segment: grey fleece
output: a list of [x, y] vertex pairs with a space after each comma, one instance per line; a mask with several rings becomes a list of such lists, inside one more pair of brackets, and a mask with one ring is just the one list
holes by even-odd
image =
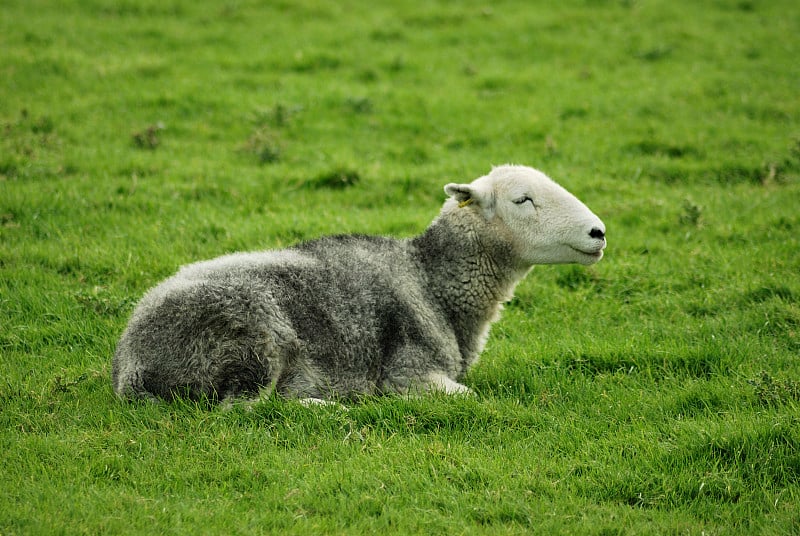
[[286, 250], [236, 254], [187, 266], [146, 294], [136, 308], [114, 356], [112, 378], [115, 391], [120, 396], [172, 398], [175, 394], [220, 398], [256, 394], [261, 388], [273, 386], [281, 395], [320, 398], [407, 391], [417, 385], [425, 389], [429, 373], [442, 374], [457, 381], [477, 358], [488, 334], [489, 325], [525, 269], [514, 264], [509, 247], [489, 235], [480, 237], [479, 213], [467, 210], [442, 214], [421, 236], [408, 240], [363, 236], [334, 236], [308, 242]]

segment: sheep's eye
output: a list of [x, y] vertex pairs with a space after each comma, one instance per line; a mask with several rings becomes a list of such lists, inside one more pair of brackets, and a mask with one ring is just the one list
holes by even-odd
[[522, 205], [526, 203], [526, 202], [530, 202], [535, 208], [535, 205], [531, 197], [527, 196], [524, 196], [520, 198], [513, 201], [514, 203], [518, 205]]

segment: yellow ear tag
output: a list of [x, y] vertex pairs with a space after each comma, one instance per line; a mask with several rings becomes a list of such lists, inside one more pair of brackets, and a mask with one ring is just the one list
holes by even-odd
[[470, 205], [474, 202], [474, 198], [469, 198], [469, 199], [459, 202], [458, 206], [459, 208], [463, 208]]

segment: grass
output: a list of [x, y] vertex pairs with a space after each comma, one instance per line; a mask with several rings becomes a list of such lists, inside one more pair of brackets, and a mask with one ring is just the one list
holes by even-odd
[[[446, 3], [193, 2], [183, 1], [7, 1], [0, 6], [0, 445], [0, 530], [3, 534], [78, 533], [293, 533], [792, 534], [800, 528], [800, 360], [800, 102], [797, 98], [800, 12], [793, 1], [609, 1]], [[421, 231], [438, 211], [446, 182], [469, 180], [506, 161], [539, 166], [583, 199], [608, 225], [607, 257], [594, 267], [540, 266], [522, 283], [467, 382], [478, 394], [475, 398], [368, 399], [342, 410], [269, 398], [253, 408], [227, 411], [181, 402], [159, 405], [121, 403], [110, 391], [110, 357], [129, 314], [141, 293], [184, 263], [245, 249], [279, 247], [327, 233], [354, 232], [408, 236]]]

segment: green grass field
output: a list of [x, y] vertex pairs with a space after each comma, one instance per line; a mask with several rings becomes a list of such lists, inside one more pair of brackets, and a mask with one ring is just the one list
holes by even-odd
[[[3, 0], [0, 14], [0, 534], [523, 534], [797, 534], [800, 530], [800, 12], [794, 0], [597, 0], [422, 3], [141, 0]], [[325, 234], [347, 232], [408, 236], [422, 231], [441, 207], [444, 183], [470, 181], [505, 161], [537, 166], [576, 194], [606, 222], [609, 244], [604, 261], [592, 267], [536, 267], [507, 306], [481, 360], [465, 380], [477, 397], [371, 398], [342, 410], [274, 398], [230, 411], [187, 403], [135, 404], [115, 400], [110, 384], [110, 356], [136, 300], [179, 265], [239, 250], [279, 247]]]

